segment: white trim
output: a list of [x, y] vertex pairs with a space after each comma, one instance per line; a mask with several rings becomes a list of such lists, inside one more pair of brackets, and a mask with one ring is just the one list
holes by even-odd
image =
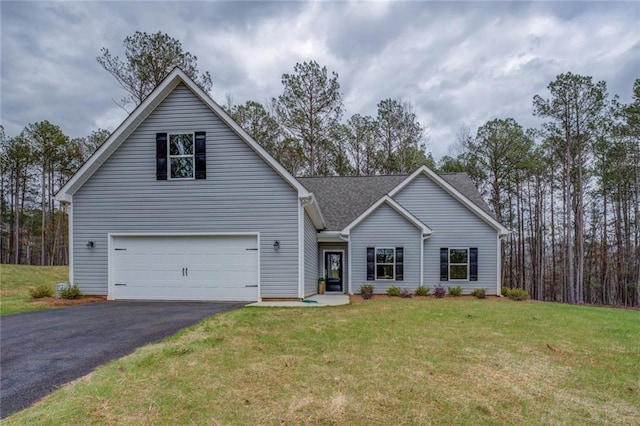
[[[390, 247], [383, 246], [379, 247], [374, 247], [374, 281], [396, 281], [396, 247]], [[389, 279], [390, 278], [378, 278], [377, 271], [378, 262], [377, 261], [377, 250], [382, 250], [393, 249], [393, 277]], [[389, 263], [379, 263], [382, 265], [389, 265]]]
[[338, 253], [338, 252], [342, 254], [342, 292], [346, 294], [348, 290], [346, 285], [347, 281], [344, 276], [347, 274], [347, 268], [345, 268], [345, 251], [342, 249], [326, 249], [322, 248], [322, 268], [325, 279], [327, 276], [327, 270], [325, 258], [325, 252], [333, 252]]
[[68, 245], [69, 267], [68, 275], [69, 277], [69, 284], [72, 285], [74, 284], [74, 245], [73, 238], [74, 240], [73, 211], [73, 205], [69, 200], [68, 221]]
[[112, 256], [112, 251], [113, 239], [116, 237], [173, 237], [196, 236], [207, 237], [226, 236], [230, 237], [237, 236], [255, 236], [257, 244], [257, 284], [258, 300], [261, 301], [262, 299], [260, 272], [261, 257], [260, 236], [260, 232], [229, 232], [225, 233], [219, 232], [211, 232], [199, 233], [189, 232], [187, 233], [107, 233], [108, 286], [107, 300], [113, 300], [114, 286], [113, 278], [114, 276]]
[[393, 197], [399, 193], [403, 189], [418, 176], [422, 174], [429, 178], [447, 192], [477, 215], [483, 220], [497, 230], [500, 235], [505, 235], [509, 233], [509, 230], [501, 224], [488, 213], [484, 211], [468, 198], [438, 175], [426, 166], [422, 166], [404, 180], [388, 193], [388, 196]]
[[420, 274], [419, 285], [422, 286], [424, 282], [424, 246], [425, 242], [428, 237], [424, 237], [421, 239], [420, 254]]
[[346, 227], [341, 232], [342, 235], [349, 236], [352, 229], [358, 225], [384, 203], [385, 203], [391, 207], [397, 212], [406, 218], [411, 223], [422, 231], [423, 238], [425, 236], [431, 235], [433, 231], [413, 215], [389, 196], [385, 195], [354, 220]]
[[350, 238], [347, 242], [347, 253], [349, 269], [348, 280], [348, 294], [353, 294], [352, 285], [352, 275], [351, 271], [352, 265], [352, 246]]
[[125, 120], [109, 137], [105, 142], [58, 192], [54, 198], [61, 201], [70, 201], [71, 197], [93, 174], [146, 118], [179, 84], [183, 83], [202, 101], [289, 184], [298, 191], [298, 197], [308, 197], [309, 193], [303, 185], [299, 182], [263, 148], [236, 123], [231, 118], [215, 101], [198, 86], [180, 69], [176, 67]]
[[[448, 251], [448, 281], [461, 282], [470, 282], [470, 247], [447, 247]], [[467, 279], [455, 279], [451, 278], [451, 265], [452, 267], [451, 258], [451, 250], [466, 250], [467, 254], [467, 260], [466, 264], [467, 268]], [[460, 263], [453, 264], [459, 266], [464, 265]]]
[[346, 238], [341, 235], [341, 231], [321, 231], [317, 233], [317, 242], [322, 243], [343, 243], [348, 241], [348, 238]]
[[498, 232], [497, 237], [497, 266], [496, 270], [497, 270], [496, 284], [497, 286], [496, 291], [496, 295], [501, 296], [502, 278], [502, 270], [501, 247], [502, 239], [500, 234]]
[[298, 297], [303, 300], [304, 296], [304, 291], [305, 265], [304, 263], [305, 259], [305, 244], [304, 246], [305, 238], [304, 213], [303, 201], [301, 199], [298, 203], [298, 274], [299, 278], [298, 285]]

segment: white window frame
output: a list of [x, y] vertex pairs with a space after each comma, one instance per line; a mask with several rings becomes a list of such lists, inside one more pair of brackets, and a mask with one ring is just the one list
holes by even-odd
[[[168, 133], [167, 140], [167, 178], [170, 180], [191, 180], [195, 179], [195, 132], [174, 132]], [[193, 144], [192, 145], [192, 155], [171, 155], [171, 135], [191, 135]], [[188, 177], [173, 177], [171, 169], [171, 158], [191, 158], [193, 163], [192, 172], [192, 176]]]
[[[470, 247], [454, 247], [452, 248], [448, 248], [449, 252], [448, 253], [448, 267], [449, 281], [469, 281], [470, 273]], [[451, 250], [466, 250], [467, 254], [467, 263], [451, 263]], [[451, 267], [454, 266], [461, 266], [466, 265], [466, 279], [456, 279], [452, 278]]]
[[[375, 281], [395, 281], [396, 275], [396, 247], [374, 247], [374, 263]], [[377, 251], [380, 250], [389, 250], [389, 249], [393, 250], [393, 263], [377, 263]], [[378, 268], [377, 270], [378, 265], [392, 265], [393, 271], [392, 278], [378, 278]]]

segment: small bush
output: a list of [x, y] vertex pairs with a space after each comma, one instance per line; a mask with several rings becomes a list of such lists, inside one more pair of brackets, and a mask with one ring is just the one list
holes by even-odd
[[411, 298], [412, 296], [412, 294], [410, 290], [406, 288], [403, 288], [401, 292], [400, 297], [405, 298]]
[[429, 287], [427, 287], [423, 285], [419, 285], [416, 290], [415, 293], [417, 296], [425, 296], [429, 295], [430, 291]]
[[29, 290], [30, 297], [34, 299], [48, 297], [52, 297], [54, 294], [54, 290], [51, 286], [44, 284], [43, 284]]
[[486, 297], [486, 293], [485, 289], [481, 288], [477, 288], [473, 290], [471, 294], [476, 297], [480, 299], [485, 299]]
[[530, 296], [526, 290], [522, 289], [510, 289], [508, 297], [513, 300], [518, 301], [529, 299]]
[[456, 287], [448, 287], [448, 291], [449, 295], [458, 297], [462, 295], [462, 287], [458, 286], [454, 286]]
[[388, 296], [398, 297], [401, 296], [402, 291], [399, 287], [393, 286], [392, 286], [386, 290], [388, 291], [386, 292]]
[[434, 294], [436, 298], [441, 298], [445, 297], [446, 293], [446, 289], [442, 284], [438, 284], [435, 288], [434, 286]]
[[74, 285], [67, 287], [60, 291], [60, 297], [64, 299], [76, 299], [81, 297], [82, 293], [77, 284], [74, 284]]
[[371, 284], [362, 284], [360, 287], [360, 293], [363, 299], [367, 300], [372, 298], [374, 293], [374, 286]]
[[511, 288], [502, 286], [504, 287], [501, 288], [501, 295], [505, 297], [509, 297], [509, 296], [511, 289]]

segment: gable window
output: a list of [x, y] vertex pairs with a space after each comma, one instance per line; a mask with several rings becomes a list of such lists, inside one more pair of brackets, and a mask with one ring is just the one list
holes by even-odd
[[177, 133], [156, 133], [156, 176], [157, 180], [178, 179], [206, 179], [206, 132], [189, 132]]
[[178, 133], [176, 134], [169, 134], [169, 157], [170, 179], [194, 178], [194, 162], [195, 158], [194, 153], [194, 133]]
[[440, 248], [440, 281], [454, 280], [463, 281], [477, 281], [478, 259], [478, 248]]
[[394, 280], [399, 281], [403, 280], [403, 247], [383, 247], [379, 248], [369, 247], [367, 250], [367, 280], [371, 281], [376, 280]]

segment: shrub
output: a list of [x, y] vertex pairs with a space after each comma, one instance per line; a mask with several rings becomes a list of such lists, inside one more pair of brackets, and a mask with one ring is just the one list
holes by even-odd
[[398, 287], [394, 286], [390, 286], [392, 287], [388, 288], [386, 293], [390, 296], [397, 297], [401, 296], [402, 290]]
[[77, 284], [73, 285], [65, 288], [60, 291], [60, 297], [64, 299], [76, 299], [81, 297], [82, 293]]
[[442, 284], [438, 284], [435, 288], [434, 286], [434, 294], [436, 298], [441, 298], [445, 297], [446, 293], [446, 289]]
[[518, 301], [529, 299], [530, 296], [526, 290], [522, 289], [516, 289], [510, 289], [508, 296], [510, 299]]
[[360, 287], [360, 293], [363, 299], [368, 300], [366, 299], [371, 299], [373, 296], [374, 290], [374, 286], [371, 284], [362, 284]]
[[44, 284], [43, 284], [29, 290], [30, 297], [36, 299], [38, 298], [51, 297], [54, 295], [54, 290], [51, 286]]
[[511, 289], [511, 288], [503, 286], [501, 289], [501, 295], [505, 297], [509, 297], [509, 296]]
[[412, 294], [410, 290], [406, 288], [403, 288], [400, 295], [403, 298], [411, 298], [412, 296]]
[[462, 289], [460, 286], [456, 286], [454, 287], [448, 287], [448, 292], [451, 296], [455, 296], [458, 297], [462, 295]]
[[416, 290], [415, 293], [417, 296], [425, 296], [429, 295], [430, 291], [429, 287], [427, 287], [423, 285], [419, 285]]
[[485, 289], [481, 288], [477, 288], [473, 290], [471, 294], [476, 297], [480, 299], [484, 299], [486, 296], [486, 294]]

